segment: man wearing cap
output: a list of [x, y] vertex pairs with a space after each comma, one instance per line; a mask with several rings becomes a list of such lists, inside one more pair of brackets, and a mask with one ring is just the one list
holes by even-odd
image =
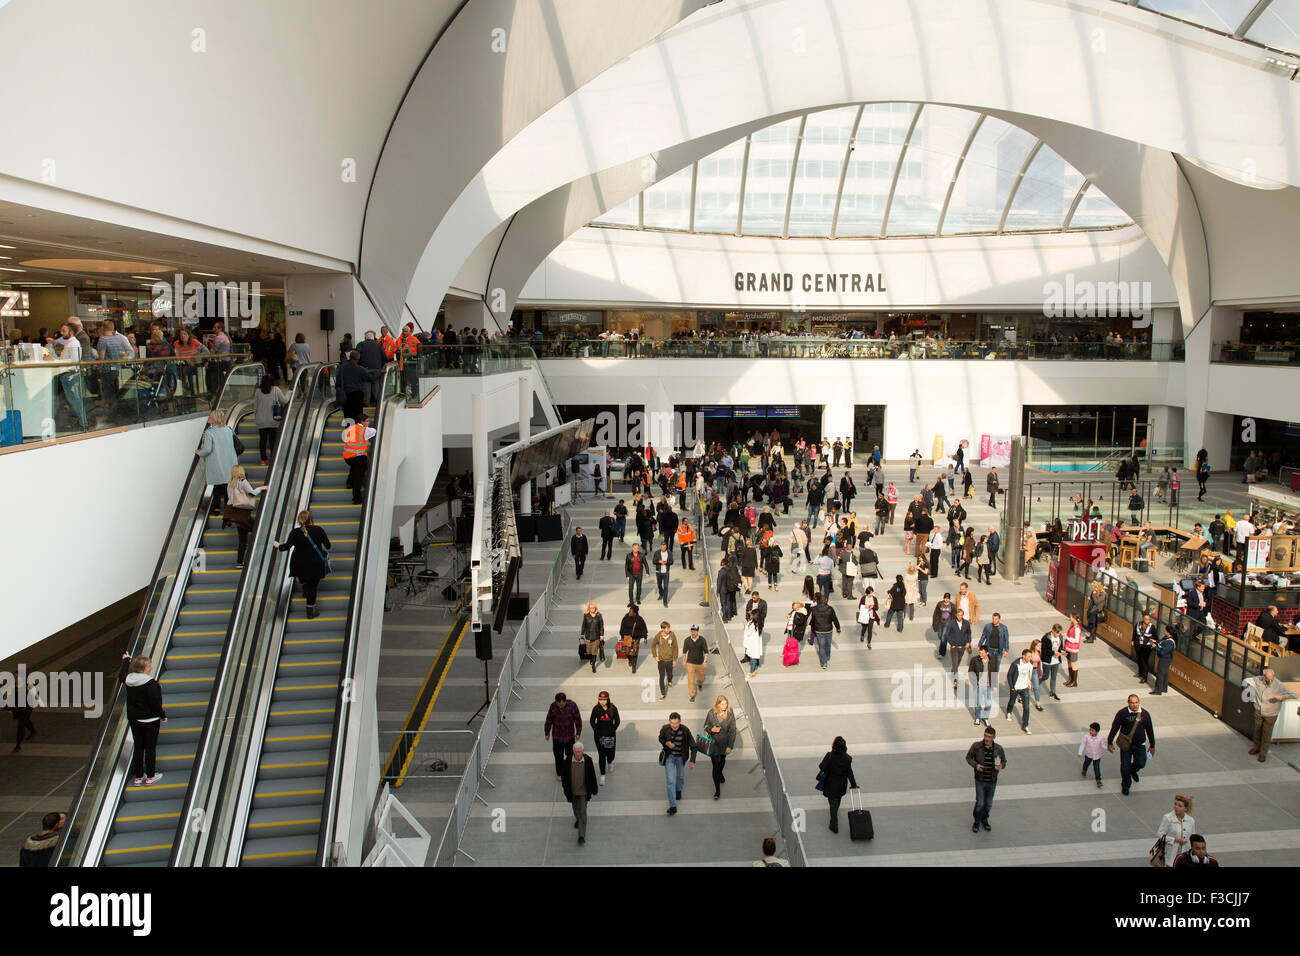
[[689, 637], [682, 643], [681, 659], [687, 673], [687, 685], [690, 701], [694, 702], [696, 695], [703, 685], [705, 677], [706, 656], [708, 652], [707, 641], [701, 636], [699, 625], [691, 625]]

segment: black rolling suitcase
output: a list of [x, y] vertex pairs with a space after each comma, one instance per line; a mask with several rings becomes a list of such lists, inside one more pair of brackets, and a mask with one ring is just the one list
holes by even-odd
[[862, 808], [860, 795], [857, 789], [850, 789], [850, 808], [847, 814], [849, 830], [851, 840], [870, 840], [874, 838], [874, 829], [871, 812]]

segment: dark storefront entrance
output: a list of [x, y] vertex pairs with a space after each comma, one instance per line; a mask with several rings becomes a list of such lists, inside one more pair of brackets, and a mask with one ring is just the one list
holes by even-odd
[[[867, 454], [877, 443], [884, 449], [885, 405], [856, 405], [854, 415], [854, 439], [855, 457]], [[833, 441], [836, 436], [827, 436]]]
[[679, 406], [675, 410], [684, 415], [703, 414], [704, 439], [706, 443], [721, 442], [729, 444], [738, 441], [748, 441], [757, 431], [769, 435], [774, 428], [788, 447], [800, 436], [812, 441], [819, 433], [823, 408], [819, 405], [807, 406]]

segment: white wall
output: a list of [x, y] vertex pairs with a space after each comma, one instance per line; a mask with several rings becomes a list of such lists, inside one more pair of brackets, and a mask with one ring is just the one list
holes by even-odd
[[[576, 306], [649, 305], [774, 308], [920, 308], [941, 309], [1043, 307], [1047, 282], [1150, 282], [1152, 305], [1174, 305], [1176, 294], [1165, 263], [1137, 227], [1113, 231], [1049, 235], [954, 237], [935, 239], [841, 240], [738, 238], [590, 227], [578, 231], [550, 254], [525, 285], [520, 296], [520, 306], [538, 307], [553, 303]], [[885, 292], [816, 291], [817, 274], [871, 274], [875, 286], [884, 275]], [[736, 274], [789, 273], [793, 288], [789, 291], [736, 291]], [[803, 274], [810, 274], [813, 291], [804, 291]]]
[[[285, 283], [286, 309], [286, 341], [291, 344], [298, 332], [304, 333], [314, 362], [338, 362], [339, 347], [344, 335], [350, 332], [358, 343], [367, 331], [380, 331], [380, 322], [359, 284], [352, 275], [319, 275], [288, 276]], [[335, 309], [335, 330], [327, 336], [320, 328], [320, 313], [321, 309]], [[301, 316], [288, 314], [301, 311]]]
[[647, 410], [662, 408], [665, 396], [675, 405], [794, 404], [829, 407], [828, 416], [842, 428], [850, 405], [886, 405], [884, 452], [889, 459], [904, 459], [915, 448], [930, 449], [935, 435], [1021, 434], [1023, 405], [1084, 404], [1164, 404], [1170, 371], [1179, 363], [1067, 361], [946, 361], [802, 359], [580, 360], [542, 360], [541, 369], [558, 404], [590, 404], [595, 393], [630, 404], [646, 404]]
[[7, 502], [28, 501], [28, 506], [6, 508], [5, 545], [0, 551], [0, 578], [5, 596], [4, 627], [0, 629], [0, 660], [11, 655], [95, 613], [149, 584], [205, 422], [201, 416], [183, 421], [132, 429], [126, 432], [0, 456], [0, 486]]

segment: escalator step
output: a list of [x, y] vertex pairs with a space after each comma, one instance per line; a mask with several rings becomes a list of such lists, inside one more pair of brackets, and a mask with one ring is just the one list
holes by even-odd
[[183, 803], [182, 798], [159, 800], [145, 800], [119, 805], [118, 812], [114, 819], [114, 826], [117, 832], [127, 832], [149, 830], [173, 829], [178, 821]]
[[[260, 865], [281, 866], [290, 866], [294, 865], [309, 866], [315, 863], [317, 852], [318, 834], [248, 840], [245, 841], [241, 865], [252, 866]], [[304, 813], [310, 814], [311, 809], [305, 809]]]
[[293, 806], [321, 800], [324, 796], [325, 778], [323, 773], [318, 775], [260, 780], [255, 785], [253, 808], [276, 806]]
[[320, 814], [317, 808], [304, 812], [304, 808], [294, 806], [254, 810], [249, 816], [248, 835], [259, 840], [264, 840], [279, 837], [318, 833], [320, 824]]

